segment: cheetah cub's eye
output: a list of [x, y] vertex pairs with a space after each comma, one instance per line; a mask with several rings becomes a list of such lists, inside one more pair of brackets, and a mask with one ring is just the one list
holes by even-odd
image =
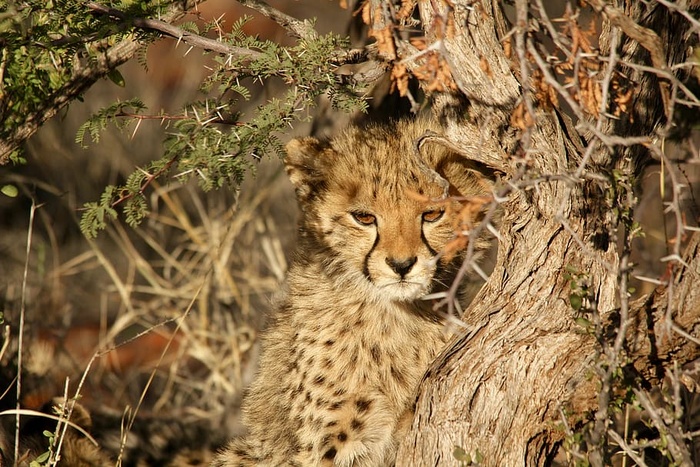
[[428, 223], [436, 222], [442, 218], [444, 214], [444, 209], [435, 209], [437, 210], [433, 210], [427, 211], [422, 214], [422, 218], [424, 222], [430, 222]]
[[376, 217], [371, 214], [363, 212], [352, 212], [351, 214], [356, 222], [361, 225], [366, 226], [373, 225], [376, 221]]

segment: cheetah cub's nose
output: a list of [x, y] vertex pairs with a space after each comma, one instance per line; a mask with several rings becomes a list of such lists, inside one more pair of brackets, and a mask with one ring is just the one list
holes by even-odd
[[390, 266], [392, 270], [398, 274], [403, 279], [407, 273], [408, 274], [417, 260], [417, 256], [413, 256], [415, 257], [404, 259], [385, 258], [386, 263]]

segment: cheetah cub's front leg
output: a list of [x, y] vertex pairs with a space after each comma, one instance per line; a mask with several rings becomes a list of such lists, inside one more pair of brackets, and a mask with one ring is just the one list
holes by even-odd
[[364, 394], [360, 396], [350, 396], [345, 398], [337, 409], [332, 405], [317, 415], [322, 421], [314, 423], [319, 429], [315, 430], [313, 421], [299, 432], [302, 449], [295, 459], [300, 465], [349, 466], [381, 466], [392, 465], [396, 450], [395, 441], [392, 437], [396, 418], [392, 408], [381, 394]]

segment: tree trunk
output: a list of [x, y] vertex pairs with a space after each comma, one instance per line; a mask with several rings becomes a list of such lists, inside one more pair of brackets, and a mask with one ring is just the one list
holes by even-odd
[[[625, 233], [620, 217], [610, 215], [616, 207], [621, 213], [627, 206], [617, 204], [631, 193], [610, 194], [614, 171], [633, 175], [650, 153], [631, 152], [630, 145], [615, 146], [589, 136], [585, 143], [558, 108], [537, 103], [529, 84], [520, 85], [532, 72], [525, 35], [527, 2], [516, 0], [516, 27], [508, 39], [513, 51], [508, 57], [503, 46], [509, 28], [497, 2], [486, 0], [476, 2], [454, 1], [454, 7], [426, 0], [419, 4], [424, 25], [435, 24], [435, 18], [454, 15], [455, 34], [444, 38], [445, 56], [461, 93], [468, 99], [466, 110], [445, 105], [437, 110], [445, 123], [445, 136], [467, 156], [502, 172], [505, 182], [499, 192], [504, 198], [497, 262], [491, 277], [462, 317], [471, 328], [456, 338], [431, 367], [421, 387], [411, 432], [400, 448], [397, 465], [455, 465], [466, 454], [488, 466], [546, 465], [551, 462], [570, 427], [588, 418], [595, 422], [606, 410], [608, 399], [600, 399], [602, 361], [616, 357], [598, 343], [602, 339], [612, 343], [618, 330], [627, 333], [624, 349], [637, 372], [648, 382], [657, 383], [674, 360], [681, 364], [700, 356], [698, 346], [671, 330], [670, 322], [696, 337], [700, 321], [700, 293], [693, 285], [698, 283], [698, 235], [689, 245], [688, 267], [679, 269], [672, 298], [666, 288], [630, 305], [627, 294], [628, 252], [624, 245], [619, 253], [616, 239], [619, 231]], [[631, 125], [602, 119], [577, 127], [582, 133], [626, 136], [649, 135], [665, 115], [662, 111]], [[641, 80], [632, 112], [644, 116], [649, 101], [662, 102], [663, 87], [655, 77]], [[641, 54], [648, 63], [648, 51], [614, 29], [613, 12], [605, 17], [604, 30], [618, 34], [613, 49], [624, 59]], [[521, 126], [513, 116], [519, 107], [534, 114], [523, 117]], [[656, 30], [662, 38], [683, 36], [677, 31]], [[644, 13], [619, 6], [635, 20]], [[669, 43], [668, 51], [684, 50], [681, 44]], [[667, 10], [657, 7], [652, 14], [672, 16]], [[662, 18], [656, 25], [675, 26]], [[624, 318], [627, 328], [619, 328], [620, 315]], [[603, 53], [607, 43], [601, 38]]]

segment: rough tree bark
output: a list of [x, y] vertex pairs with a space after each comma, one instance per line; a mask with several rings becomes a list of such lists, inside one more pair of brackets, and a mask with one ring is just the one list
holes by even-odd
[[[598, 359], [615, 358], [601, 351], [595, 335], [576, 323], [582, 310], [575, 311], [570, 301], [572, 273], [585, 283], [587, 300], [582, 308], [593, 309], [614, 336], [621, 316], [629, 316], [625, 350], [639, 375], [651, 384], [657, 383], [674, 361], [681, 364], [700, 357], [698, 346], [672, 330], [673, 325], [696, 337], [700, 319], [698, 237], [693, 237], [687, 258], [688, 267], [677, 266], [673, 288], [664, 288], [628, 306], [626, 287], [627, 250], [618, 251], [615, 239], [617, 225], [609, 213], [615, 201], [605, 189], [614, 171], [635, 174], [651, 156], [639, 146], [619, 145], [605, 134], [626, 137], [648, 136], [663, 122], [669, 65], [683, 61], [688, 47], [678, 42], [687, 30], [677, 22], [679, 17], [660, 5], [644, 10], [641, 2], [589, 3], [603, 14], [602, 55], [609, 54], [609, 63], [627, 60], [648, 66], [659, 65], [657, 53], [663, 53], [663, 68], [658, 76], [639, 69], [627, 69], [638, 84], [629, 111], [637, 120], [582, 119], [575, 130], [560, 110], [536, 105], [527, 80], [529, 71], [523, 60], [534, 62], [527, 39], [527, 2], [516, 0], [512, 33], [497, 1], [455, 1], [449, 5], [425, 0], [419, 3], [424, 26], [434, 24], [437, 18], [454, 14], [455, 34], [444, 38], [444, 51], [458, 87], [469, 102], [466, 121], [453, 118], [456, 113], [448, 104], [440, 110], [446, 138], [466, 155], [500, 171], [512, 183], [504, 185], [498, 258], [492, 275], [463, 317], [472, 327], [457, 338], [433, 365], [421, 388], [411, 433], [400, 448], [397, 465], [455, 465], [454, 448], [481, 455], [483, 466], [545, 465], [550, 463], [565, 435], [564, 423], [573, 424], [599, 413], [601, 383], [593, 369]], [[519, 105], [534, 112], [534, 124], [524, 129], [513, 128], [511, 115]], [[648, 32], [664, 39], [665, 48], [654, 50], [655, 41], [639, 44]], [[615, 14], [622, 12], [625, 18], [646, 21], [634, 31]], [[508, 57], [503, 46], [507, 41], [513, 53]], [[649, 102], [660, 103], [650, 111]]]

